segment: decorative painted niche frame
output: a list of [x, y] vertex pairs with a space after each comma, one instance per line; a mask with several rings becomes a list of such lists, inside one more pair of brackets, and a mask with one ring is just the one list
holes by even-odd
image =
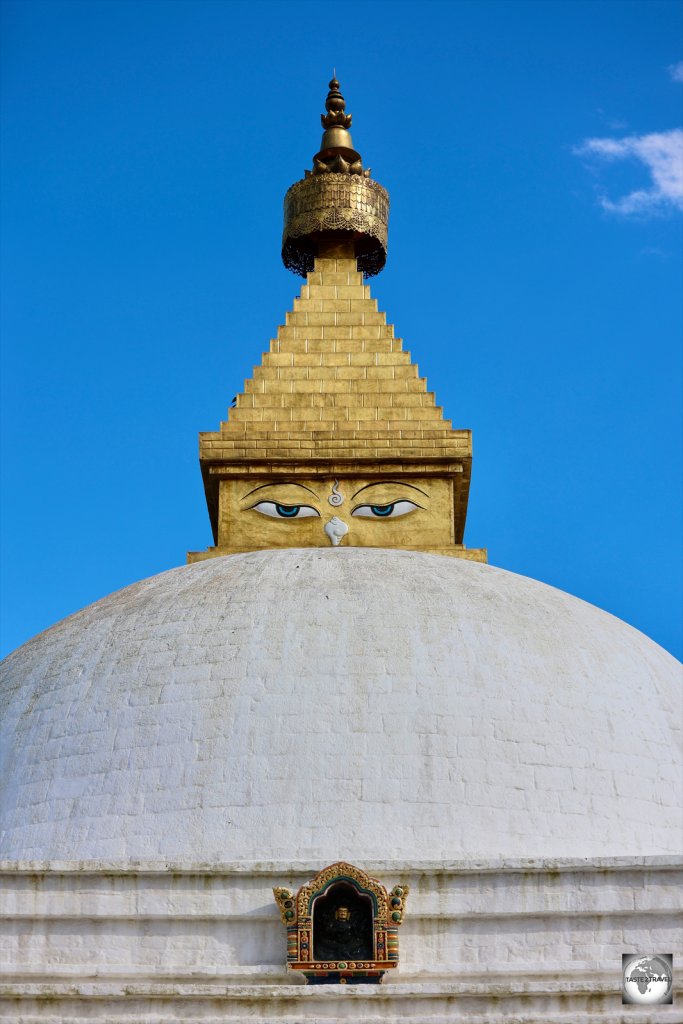
[[407, 885], [397, 885], [390, 892], [377, 880], [350, 864], [340, 861], [323, 869], [294, 895], [289, 889], [275, 887], [273, 892], [287, 930], [287, 969], [303, 972], [308, 984], [338, 984], [379, 983], [387, 970], [398, 966], [398, 929], [402, 922], [409, 889]]

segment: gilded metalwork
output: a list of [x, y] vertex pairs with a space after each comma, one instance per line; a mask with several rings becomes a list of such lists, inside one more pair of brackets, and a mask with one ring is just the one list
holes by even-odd
[[321, 122], [324, 129], [328, 129], [333, 126], [340, 126], [345, 129], [350, 128], [352, 121], [352, 115], [345, 113], [345, 101], [340, 91], [340, 84], [335, 75], [329, 84], [329, 92], [325, 102], [326, 114], [321, 116]]
[[312, 271], [315, 257], [321, 255], [330, 245], [344, 240], [351, 244], [351, 254], [357, 258], [358, 268], [366, 278], [377, 274], [386, 262], [389, 203], [388, 192], [370, 178], [370, 170], [363, 167], [361, 156], [354, 148], [349, 129], [352, 118], [345, 111], [345, 101], [339, 89], [339, 81], [333, 76], [325, 105], [327, 113], [321, 116], [324, 131], [320, 150], [313, 158], [313, 170], [305, 170], [305, 177], [290, 188], [285, 196], [282, 259], [287, 268], [303, 276]]
[[388, 230], [389, 196], [385, 189], [372, 179], [333, 173], [303, 179], [292, 186], [285, 195], [282, 258], [286, 267], [303, 276], [312, 271], [320, 242], [320, 236], [330, 232], [343, 233], [355, 241], [358, 269], [366, 278], [376, 274], [385, 266]]
[[351, 136], [348, 130], [352, 121], [352, 116], [345, 113], [345, 101], [339, 89], [340, 82], [334, 76], [329, 85], [330, 90], [325, 103], [327, 113], [321, 116], [321, 122], [325, 131], [322, 139], [320, 151], [313, 157], [313, 170], [304, 172], [307, 178], [310, 174], [339, 173], [361, 175], [369, 177], [370, 171], [364, 169], [360, 155], [353, 147]]
[[[377, 880], [347, 862], [338, 862], [324, 869], [294, 895], [289, 889], [278, 887], [273, 889], [283, 922], [287, 928], [287, 961], [289, 969], [303, 972], [308, 984], [341, 983], [378, 983], [386, 970], [398, 966], [398, 928], [402, 922], [409, 886], [397, 885], [390, 892]], [[368, 951], [372, 945], [372, 954], [365, 953], [360, 960], [350, 944], [348, 954], [343, 952], [344, 937], [353, 923], [354, 911], [349, 911], [346, 898], [349, 894], [352, 902], [367, 901]], [[329, 931], [331, 919], [339, 925], [337, 941], [339, 955], [320, 955], [326, 947], [316, 939], [316, 929], [323, 927], [316, 912], [319, 900], [328, 899], [336, 893], [341, 895], [342, 902], [337, 906], [332, 905], [326, 916], [326, 927]], [[326, 939], [329, 950], [330, 936], [326, 934]]]

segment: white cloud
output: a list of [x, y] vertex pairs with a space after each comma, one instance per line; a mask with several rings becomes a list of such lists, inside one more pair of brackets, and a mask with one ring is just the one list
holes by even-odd
[[669, 131], [636, 136], [629, 136], [621, 139], [605, 138], [588, 139], [573, 151], [578, 155], [596, 157], [606, 161], [636, 159], [646, 166], [651, 176], [650, 187], [634, 191], [614, 201], [605, 196], [601, 197], [601, 205], [609, 211], [623, 215], [655, 213], [674, 208], [683, 210], [683, 130], [674, 129]]
[[683, 61], [680, 61], [677, 63], [669, 66], [668, 70], [673, 81], [679, 82], [683, 82]]

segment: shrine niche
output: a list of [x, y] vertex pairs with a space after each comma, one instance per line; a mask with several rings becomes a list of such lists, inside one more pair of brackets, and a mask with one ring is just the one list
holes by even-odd
[[286, 888], [274, 888], [273, 892], [287, 930], [287, 969], [302, 971], [309, 984], [340, 984], [379, 983], [387, 969], [398, 967], [398, 929], [403, 919], [408, 886], [398, 884], [390, 892], [378, 881], [347, 862], [338, 862], [324, 869], [294, 894]]

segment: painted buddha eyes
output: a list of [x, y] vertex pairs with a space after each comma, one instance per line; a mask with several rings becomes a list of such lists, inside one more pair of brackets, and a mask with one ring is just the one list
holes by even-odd
[[303, 505], [289, 505], [273, 502], [275, 501], [262, 501], [251, 507], [253, 510], [274, 518], [291, 519], [309, 517], [319, 517], [320, 513], [311, 506]]
[[400, 500], [388, 504], [380, 505], [376, 504], [370, 505], [369, 504], [357, 506], [352, 512], [353, 516], [377, 518], [386, 518], [403, 516], [419, 508], [417, 504], [409, 500]]
[[[417, 503], [407, 499], [402, 499], [384, 504], [363, 504], [357, 506], [350, 511], [351, 516], [379, 519], [398, 518], [421, 508]], [[321, 513], [313, 506], [301, 504], [286, 504], [272, 500], [263, 500], [250, 507], [255, 511], [272, 518], [293, 520], [309, 517], [320, 517]]]

